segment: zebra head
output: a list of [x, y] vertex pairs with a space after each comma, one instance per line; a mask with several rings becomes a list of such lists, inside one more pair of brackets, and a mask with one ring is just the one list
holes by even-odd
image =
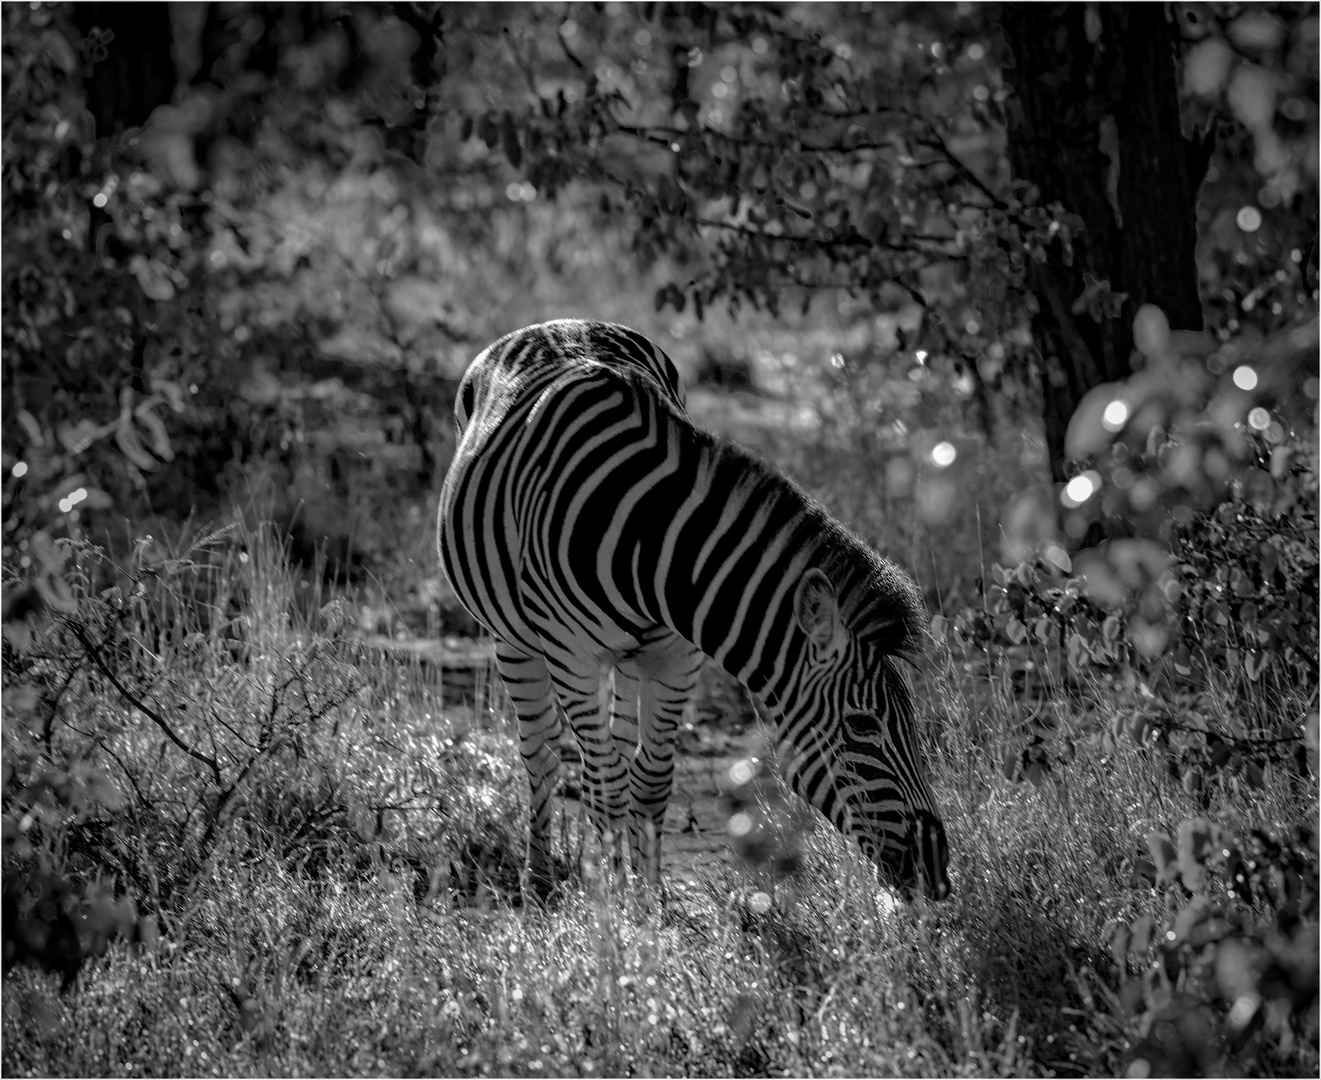
[[899, 658], [848, 631], [831, 581], [820, 569], [810, 569], [800, 579], [793, 597], [793, 615], [806, 637], [797, 690], [781, 703], [780, 736], [791, 786], [857, 844], [877, 866], [882, 880], [909, 898], [918, 889], [939, 900], [950, 894], [947, 841], [917, 744], [915, 714], [911, 688]]

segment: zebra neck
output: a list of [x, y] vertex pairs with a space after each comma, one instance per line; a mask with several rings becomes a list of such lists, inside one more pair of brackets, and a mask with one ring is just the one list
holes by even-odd
[[792, 598], [801, 575], [813, 563], [819, 548], [823, 514], [793, 483], [739, 449], [699, 435], [696, 451], [679, 471], [676, 496], [655, 520], [667, 520], [658, 561], [665, 575], [662, 618], [774, 709], [790, 690], [806, 640], [793, 615]]

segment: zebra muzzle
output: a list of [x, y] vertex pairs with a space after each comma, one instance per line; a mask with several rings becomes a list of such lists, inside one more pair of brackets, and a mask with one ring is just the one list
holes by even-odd
[[912, 817], [905, 845], [894, 854], [898, 857], [876, 859], [883, 880], [891, 887], [897, 890], [905, 902], [911, 902], [920, 893], [931, 899], [944, 900], [949, 896], [951, 889], [948, 873], [948, 847], [943, 823], [934, 814], [919, 812]]

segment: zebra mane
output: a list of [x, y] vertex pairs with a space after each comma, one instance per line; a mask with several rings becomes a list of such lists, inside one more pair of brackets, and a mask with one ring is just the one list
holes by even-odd
[[886, 654], [914, 661], [923, 653], [928, 623], [926, 605], [913, 579], [892, 561], [876, 551], [813, 502], [809, 514], [816, 518], [820, 541], [820, 567], [834, 585], [846, 624], [855, 636]]

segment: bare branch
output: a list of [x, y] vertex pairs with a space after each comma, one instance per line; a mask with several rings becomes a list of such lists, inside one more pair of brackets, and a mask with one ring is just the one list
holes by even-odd
[[100, 644], [92, 641], [81, 624], [73, 619], [63, 616], [62, 620], [78, 640], [97, 669], [111, 684], [125, 701], [148, 717], [178, 749], [208, 768], [217, 784], [223, 780], [221, 769], [216, 759], [195, 749], [182, 739], [161, 713], [143, 700], [120, 680], [117, 674], [107, 662]]

